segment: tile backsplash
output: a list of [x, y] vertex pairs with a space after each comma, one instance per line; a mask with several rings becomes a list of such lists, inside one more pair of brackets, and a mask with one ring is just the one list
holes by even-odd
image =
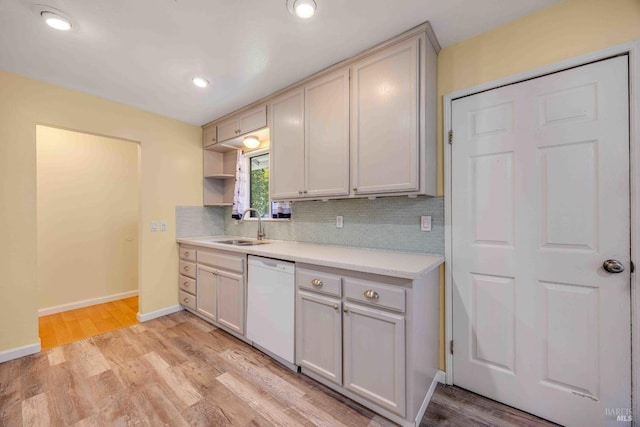
[[[288, 240], [316, 243], [434, 254], [444, 254], [444, 197], [428, 198], [389, 197], [373, 199], [350, 199], [323, 201], [300, 201], [292, 204], [292, 221], [264, 222], [267, 239]], [[231, 208], [224, 208], [224, 233], [228, 235], [255, 237], [257, 230], [257, 222], [249, 221], [242, 223], [231, 218]], [[420, 219], [421, 215], [430, 215], [432, 219], [432, 232], [420, 232]], [[339, 214], [344, 217], [344, 227], [340, 229], [336, 228], [336, 218]], [[205, 209], [223, 209], [219, 208], [200, 208]]]
[[193, 237], [216, 235], [222, 235], [225, 231], [224, 208], [193, 206], [176, 206], [176, 238]]

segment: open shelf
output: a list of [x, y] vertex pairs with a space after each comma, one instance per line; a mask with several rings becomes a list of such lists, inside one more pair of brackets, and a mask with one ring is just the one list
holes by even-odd
[[213, 174], [204, 176], [204, 178], [219, 179], [225, 180], [228, 179], [235, 179], [235, 175], [233, 174], [226, 174], [220, 173], [222, 174]]
[[225, 206], [232, 206], [234, 194], [237, 151], [235, 150], [223, 153], [204, 150], [203, 166], [204, 186], [203, 205], [220, 207]]

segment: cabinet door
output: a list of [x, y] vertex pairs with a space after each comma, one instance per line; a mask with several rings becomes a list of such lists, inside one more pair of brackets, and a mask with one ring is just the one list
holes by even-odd
[[203, 146], [205, 147], [216, 144], [217, 142], [217, 128], [214, 124], [205, 128], [203, 128]]
[[270, 124], [270, 190], [271, 198], [275, 200], [288, 200], [302, 197], [304, 188], [304, 94], [302, 89], [287, 93], [270, 104], [270, 113], [271, 117]]
[[244, 283], [243, 276], [222, 271], [218, 271], [217, 296], [218, 296], [217, 315], [217, 321], [221, 324], [241, 334], [244, 334], [244, 299]]
[[355, 194], [361, 194], [418, 191], [419, 185], [420, 91], [419, 79], [420, 73], [420, 39], [413, 39], [409, 41], [383, 51], [352, 66], [352, 83], [351, 110], [353, 117], [351, 130], [352, 154], [352, 183]]
[[223, 142], [237, 137], [239, 134], [238, 132], [239, 128], [238, 119], [234, 118], [219, 124], [217, 127], [217, 136], [218, 142]]
[[344, 387], [349, 390], [386, 409], [401, 416], [405, 416], [405, 321], [404, 317], [349, 303], [344, 303], [344, 314], [343, 318], [344, 326]]
[[216, 321], [217, 279], [217, 275], [214, 270], [204, 269], [199, 267], [198, 270], [197, 286], [196, 311], [202, 315], [212, 320]]
[[349, 194], [349, 68], [322, 78], [306, 86], [305, 91], [305, 158], [306, 196], [337, 196]]
[[299, 290], [297, 300], [296, 360], [298, 365], [315, 373], [337, 384], [342, 386], [342, 344], [340, 304], [339, 300], [305, 292]]
[[267, 126], [266, 105], [248, 112], [243, 114], [239, 118], [238, 124], [239, 134], [244, 134], [263, 128]]

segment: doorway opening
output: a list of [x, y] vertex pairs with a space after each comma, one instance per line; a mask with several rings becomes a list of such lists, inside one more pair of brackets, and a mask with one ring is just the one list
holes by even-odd
[[138, 310], [139, 206], [139, 144], [131, 141], [38, 125], [36, 129], [37, 179], [37, 249], [39, 333], [43, 350], [115, 329], [137, 323], [136, 314]]

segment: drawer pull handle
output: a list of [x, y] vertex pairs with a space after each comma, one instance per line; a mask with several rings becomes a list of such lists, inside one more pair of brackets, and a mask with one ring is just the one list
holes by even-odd
[[376, 291], [369, 289], [364, 292], [364, 296], [367, 298], [375, 300], [378, 300], [379, 296], [379, 295]]
[[184, 298], [183, 301], [184, 303], [188, 303], [189, 301], [189, 299], [188, 298]]
[[189, 282], [184, 282], [184, 286], [187, 287], [189, 286]]
[[189, 269], [189, 266], [185, 266], [182, 268], [186, 271], [190, 270]]
[[184, 251], [184, 256], [187, 257], [191, 256], [190, 255], [190, 252], [186, 251], [185, 253]]
[[311, 279], [311, 284], [315, 287], [319, 287], [323, 286], [323, 282], [319, 279], [313, 279], [312, 281]]

